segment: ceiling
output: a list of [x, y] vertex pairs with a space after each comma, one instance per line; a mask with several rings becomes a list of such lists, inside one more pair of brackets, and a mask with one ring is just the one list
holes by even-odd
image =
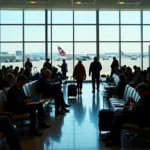
[[[16, 8], [14, 9], [31, 8], [36, 8], [40, 9], [47, 8], [45, 9], [68, 10], [87, 10], [112, 9], [112, 10], [125, 9], [131, 10], [136, 9], [145, 9], [149, 10], [150, 8], [150, 0], [34, 0], [33, 1], [37, 2], [34, 4], [29, 3], [32, 1], [32, 0], [0, 0], [0, 8], [9, 9]], [[119, 4], [119, 1], [124, 1], [124, 4], [122, 5]], [[80, 1], [81, 3], [82, 4], [78, 5], [75, 3], [78, 1], [78, 2]]]

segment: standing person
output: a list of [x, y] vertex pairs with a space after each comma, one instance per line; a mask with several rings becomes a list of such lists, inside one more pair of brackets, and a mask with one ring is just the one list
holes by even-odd
[[113, 61], [111, 65], [111, 76], [110, 74], [111, 78], [113, 74], [118, 70], [119, 64], [118, 59], [117, 61], [116, 57], [113, 57]]
[[43, 68], [45, 68], [45, 67], [51, 71], [52, 69], [52, 64], [48, 61], [51, 59], [47, 58], [45, 64], [44, 62]]
[[83, 65], [81, 60], [79, 60], [77, 65], [75, 67], [73, 74], [73, 78], [76, 79], [77, 83], [77, 87], [79, 95], [80, 94], [82, 94], [82, 83], [84, 79], [85, 81], [86, 77], [86, 73], [84, 65]]
[[61, 71], [64, 77], [66, 77], [66, 73], [68, 72], [66, 60], [65, 62], [65, 59], [63, 59], [63, 62], [61, 66], [59, 65], [58, 65], [61, 69]]
[[97, 83], [97, 92], [99, 92], [99, 85], [100, 79], [99, 81], [100, 76], [100, 72], [102, 69], [101, 63], [98, 61], [97, 57], [94, 57], [94, 61], [90, 64], [89, 72], [89, 75], [90, 77], [92, 72], [92, 83], [93, 91], [91, 92], [95, 93], [95, 79]]
[[30, 70], [31, 73], [32, 66], [33, 68], [31, 61], [30, 63], [30, 59], [28, 57], [27, 60], [25, 64], [25, 68]]

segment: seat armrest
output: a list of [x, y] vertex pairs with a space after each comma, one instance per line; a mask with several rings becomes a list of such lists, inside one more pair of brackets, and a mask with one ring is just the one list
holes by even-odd
[[7, 117], [12, 118], [13, 113], [11, 112], [2, 112], [1, 114], [0, 112], [0, 116], [9, 116]]

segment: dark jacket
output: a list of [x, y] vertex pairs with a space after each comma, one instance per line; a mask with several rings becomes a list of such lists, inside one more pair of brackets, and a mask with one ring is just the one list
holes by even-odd
[[136, 119], [137, 123], [140, 127], [144, 127], [146, 126], [150, 127], [150, 120], [148, 116], [149, 116], [150, 112], [150, 94], [147, 95], [143, 98], [140, 99], [132, 110], [131, 112], [135, 114]]
[[126, 82], [120, 82], [120, 80], [117, 86], [117, 95], [119, 98], [123, 98], [124, 94], [124, 91], [127, 84]]
[[113, 60], [112, 64], [111, 65], [112, 70], [113, 69], [117, 69], [119, 67], [119, 63], [118, 60]]
[[32, 63], [29, 61], [28, 60], [25, 64], [25, 68], [30, 69], [32, 68]]
[[18, 89], [16, 85], [12, 86], [8, 91], [7, 96], [7, 107], [8, 111], [16, 112], [17, 110], [22, 108], [26, 104], [25, 99], [26, 101], [27, 97], [24, 92], [23, 89], [23, 88]]
[[90, 75], [92, 72], [92, 76], [97, 76], [98, 75], [99, 77], [100, 73], [101, 69], [102, 71], [102, 67], [100, 62], [95, 61], [90, 64], [89, 73]]
[[52, 70], [52, 66], [51, 63], [47, 62], [45, 62], [43, 66], [44, 67], [45, 67], [50, 70]]

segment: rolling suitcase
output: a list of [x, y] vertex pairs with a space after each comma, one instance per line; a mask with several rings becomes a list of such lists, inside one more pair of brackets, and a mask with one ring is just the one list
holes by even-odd
[[98, 123], [99, 127], [99, 131], [101, 132], [102, 131], [110, 131], [112, 126], [113, 116], [114, 116], [114, 112], [110, 110], [103, 109], [99, 111], [99, 116], [98, 114], [99, 121], [99, 125]]
[[[77, 86], [75, 84], [71, 84], [69, 85], [68, 86], [68, 97], [76, 97], [77, 95]], [[74, 81], [74, 83], [75, 83], [75, 82]]]

